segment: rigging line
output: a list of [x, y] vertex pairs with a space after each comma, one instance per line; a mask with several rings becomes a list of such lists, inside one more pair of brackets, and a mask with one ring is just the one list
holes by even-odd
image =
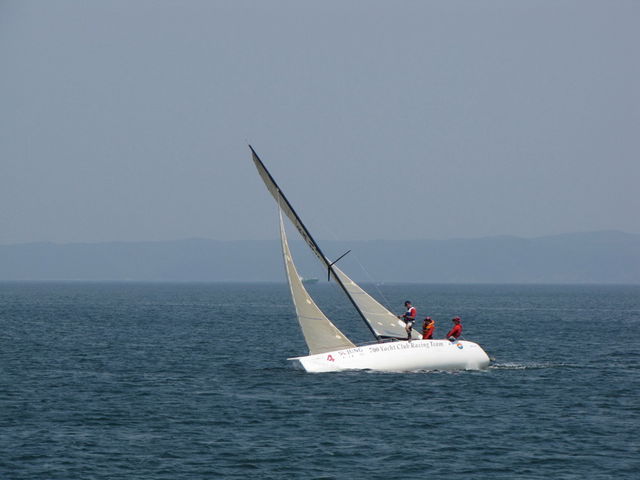
[[[374, 287], [376, 291], [382, 299], [384, 303], [383, 304], [388, 310], [393, 311], [388, 300], [380, 288], [378, 282], [374, 279], [370, 273], [364, 266], [361, 262], [356, 252], [352, 252], [352, 256], [355, 260], [361, 269], [366, 275], [369, 281]], [[339, 241], [339, 240], [335, 232], [330, 226], [324, 224], [324, 227], [329, 233], [333, 238], [334, 241]]]
[[360, 261], [358, 257], [354, 254], [355, 259], [360, 267], [365, 273], [369, 278], [370, 282], [374, 285], [374, 287], [383, 300], [386, 308], [391, 311], [390, 303], [382, 291], [379, 287], [379, 283], [374, 279], [370, 273]]

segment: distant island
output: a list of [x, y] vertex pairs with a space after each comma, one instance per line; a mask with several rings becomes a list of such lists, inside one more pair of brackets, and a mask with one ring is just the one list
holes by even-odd
[[[505, 236], [469, 239], [429, 240], [381, 240], [348, 242], [320, 241], [326, 255], [335, 259], [350, 248], [351, 252], [338, 264], [358, 282], [448, 283], [543, 283], [640, 284], [640, 235], [614, 231], [602, 231], [529, 238]], [[220, 241], [204, 239], [189, 239], [167, 242], [128, 242], [55, 244], [51, 243], [32, 243], [0, 246], [0, 281], [200, 281], [223, 282], [281, 282], [285, 279], [281, 261], [279, 241]], [[327, 278], [302, 242], [292, 242], [291, 248], [304, 278]]]

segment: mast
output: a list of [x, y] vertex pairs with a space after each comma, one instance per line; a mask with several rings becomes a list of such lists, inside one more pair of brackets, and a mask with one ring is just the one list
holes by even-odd
[[333, 268], [333, 263], [328, 260], [302, 221], [261, 160], [251, 145], [248, 145], [252, 153], [254, 163], [267, 188], [281, 208], [294, 225], [305, 241], [317, 257], [325, 266], [331, 275], [341, 288], [362, 319], [365, 324], [376, 340], [380, 341], [380, 337], [377, 334], [358, 305], [354, 300], [340, 278], [335, 272]]

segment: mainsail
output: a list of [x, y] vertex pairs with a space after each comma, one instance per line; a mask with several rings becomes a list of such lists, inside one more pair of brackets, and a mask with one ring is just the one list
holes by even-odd
[[281, 212], [280, 213], [280, 229], [284, 262], [290, 288], [299, 323], [311, 355], [332, 351], [356, 347], [321, 311], [309, 295], [302, 283], [292, 259], [288, 244]]
[[249, 145], [251, 150], [254, 163], [258, 171], [268, 190], [272, 195], [281, 209], [291, 221], [310, 248], [320, 261], [328, 268], [331, 263], [324, 255], [315, 241], [312, 237], [291, 205], [280, 189], [271, 175], [266, 168], [253, 148]]
[[[281, 209], [291, 221], [316, 256], [343, 290], [370, 330], [377, 339], [386, 338], [406, 338], [406, 333], [403, 322], [369, 295], [331, 262], [323, 253], [275, 181], [262, 162], [253, 148], [249, 144], [252, 154], [254, 163], [268, 190], [272, 195]], [[418, 332], [414, 331], [413, 338], [420, 338]]]

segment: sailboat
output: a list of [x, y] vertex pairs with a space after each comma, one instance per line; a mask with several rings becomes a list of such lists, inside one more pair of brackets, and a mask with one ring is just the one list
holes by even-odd
[[[298, 321], [309, 350], [308, 355], [287, 359], [297, 363], [308, 372], [328, 372], [352, 370], [399, 371], [439, 370], [474, 370], [486, 368], [491, 360], [477, 343], [461, 340], [422, 340], [420, 334], [414, 330], [411, 341], [407, 341], [405, 323], [366, 292], [335, 264], [340, 258], [333, 262], [326, 257], [253, 148], [249, 145], [254, 163], [260, 176], [279, 207], [281, 244], [287, 278]], [[343, 334], [319, 308], [307, 291], [296, 269], [286, 235], [283, 214], [289, 219], [320, 262], [327, 269], [328, 277], [338, 284], [374, 338], [372, 342], [357, 346]]]

